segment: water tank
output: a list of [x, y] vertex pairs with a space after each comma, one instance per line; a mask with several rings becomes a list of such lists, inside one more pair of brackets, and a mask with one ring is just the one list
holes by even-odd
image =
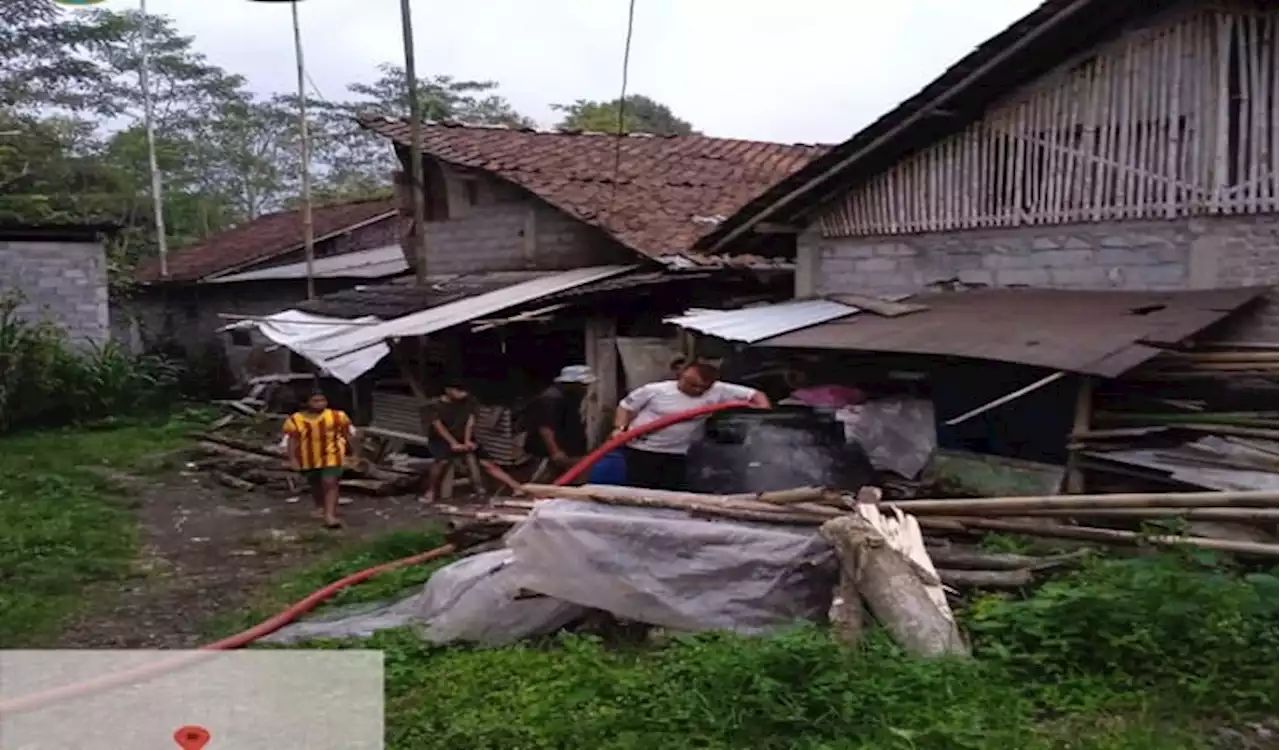
[[855, 490], [873, 481], [874, 471], [861, 447], [845, 442], [843, 426], [829, 414], [820, 413], [808, 407], [787, 406], [766, 411], [744, 410], [718, 414], [708, 420], [704, 437], [689, 450], [687, 481], [690, 491], [715, 494], [771, 491], [804, 486], [821, 486]]

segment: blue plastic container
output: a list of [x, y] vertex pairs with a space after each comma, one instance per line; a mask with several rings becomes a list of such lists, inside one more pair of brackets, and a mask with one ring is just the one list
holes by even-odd
[[627, 477], [625, 457], [621, 450], [614, 450], [604, 456], [591, 467], [588, 476], [588, 483], [593, 484], [623, 486], [627, 484]]

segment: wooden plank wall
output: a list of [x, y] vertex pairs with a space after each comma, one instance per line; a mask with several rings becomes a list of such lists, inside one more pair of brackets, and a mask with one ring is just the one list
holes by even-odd
[[1130, 33], [1062, 67], [1019, 92], [959, 134], [924, 149], [858, 187], [819, 221], [824, 236], [869, 236], [1103, 220], [1169, 218], [1191, 215], [1276, 212], [1277, 208], [1276, 7], [1266, 11], [1201, 8]]

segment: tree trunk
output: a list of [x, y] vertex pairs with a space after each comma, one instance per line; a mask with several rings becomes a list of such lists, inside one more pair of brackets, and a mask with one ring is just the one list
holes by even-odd
[[969, 653], [953, 620], [934, 603], [918, 568], [905, 556], [891, 547], [877, 529], [862, 516], [848, 515], [824, 523], [819, 532], [836, 547], [843, 576], [851, 576], [856, 583], [857, 591], [873, 616], [890, 632], [896, 642], [911, 653], [923, 656], [936, 656]]

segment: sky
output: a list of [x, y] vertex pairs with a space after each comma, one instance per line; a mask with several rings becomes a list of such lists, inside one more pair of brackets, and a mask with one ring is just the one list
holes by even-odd
[[[659, 100], [706, 135], [797, 143], [839, 143], [920, 89], [955, 61], [1035, 7], [1039, 0], [786, 0], [636, 0], [627, 91]], [[558, 118], [548, 105], [581, 99], [614, 100], [620, 92], [628, 0], [412, 0], [414, 39], [419, 74], [445, 74], [459, 79], [492, 80], [518, 110], [550, 128]], [[264, 93], [297, 89], [289, 4], [243, 0], [147, 0], [148, 12], [169, 16], [212, 62], [246, 77], [253, 89]], [[404, 63], [398, 0], [303, 0], [300, 11], [306, 69], [322, 97], [340, 100], [348, 83], [372, 80], [379, 62]], [[105, 6], [117, 10], [138, 7], [139, 0], [106, 0]]]

